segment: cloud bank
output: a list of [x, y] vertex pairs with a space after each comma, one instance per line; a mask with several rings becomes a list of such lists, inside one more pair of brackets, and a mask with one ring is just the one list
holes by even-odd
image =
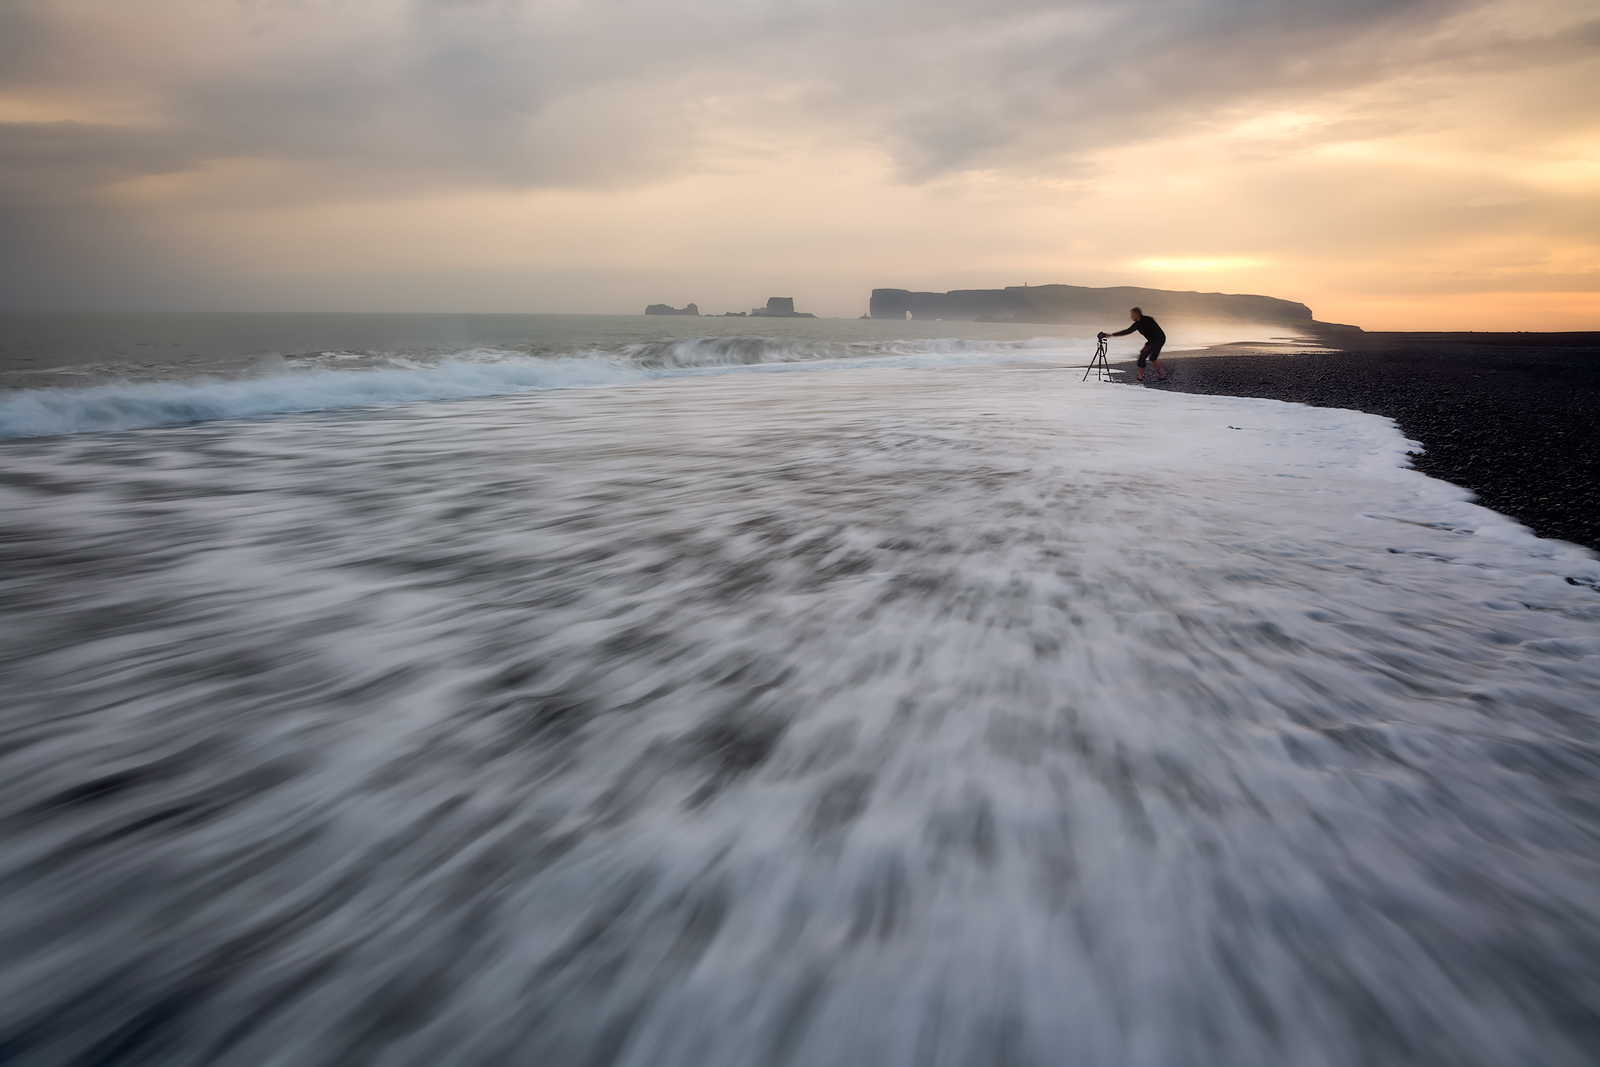
[[[1584, 3], [1441, 0], [1075, 0], [791, 2], [574, 0], [16, 0], [0, 9], [0, 160], [0, 271], [23, 303], [72, 303], [76, 296], [170, 301], [193, 271], [214, 275], [218, 256], [237, 263], [252, 217], [299, 227], [328, 206], [390, 205], [398, 227], [419, 202], [471, 197], [563, 197], [609, 198], [629, 228], [651, 225], [640, 192], [700, 182], [706, 210], [724, 202], [730, 175], [779, 197], [805, 224], [764, 238], [800, 241], [830, 208], [786, 187], [782, 174], [854, 168], [860, 188], [830, 193], [866, 201], [888, 188], [940, 219], [939, 196], [981, 213], [1001, 199], [1077, 210], [1077, 231], [1104, 245], [1117, 231], [1138, 238], [1126, 268], [1165, 262], [1193, 274], [1281, 262], [1291, 234], [1231, 248], [1257, 211], [1349, 264], [1394, 256], [1396, 231], [1423, 229], [1401, 244], [1415, 250], [1470, 230], [1491, 247], [1509, 229], [1529, 236], [1514, 255], [1527, 259], [1548, 227], [1565, 234], [1566, 262], [1523, 265], [1593, 290], [1594, 244], [1573, 243], [1600, 174], [1600, 22]], [[1213, 183], [1214, 202], [1178, 191], [1188, 212], [1235, 211], [1225, 234], [1163, 218], [1169, 246], [1138, 230], [1141, 212], [1160, 214], [1156, 175]], [[1373, 224], [1353, 249], [1317, 232], [1316, 219], [1365, 201]], [[1011, 212], [997, 211], [994, 253], [1033, 266]], [[672, 261], [639, 254], [615, 267], [671, 272]], [[1365, 184], [1418, 191], [1398, 205]], [[1461, 217], [1452, 227], [1435, 218], [1440, 199]], [[1123, 224], [1097, 237], [1095, 217]]]

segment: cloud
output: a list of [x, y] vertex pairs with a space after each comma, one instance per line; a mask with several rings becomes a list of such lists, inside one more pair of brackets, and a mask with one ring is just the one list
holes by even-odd
[[[658, 190], [660, 210], [686, 212], [674, 234], [717, 231], [733, 176], [743, 175], [737, 232], [710, 234], [733, 262], [764, 234], [798, 250], [837, 217], [865, 236], [894, 202], [919, 206], [878, 238], [909, 254], [954, 212], [977, 212], [970, 230], [997, 234], [994, 248], [966, 244], [967, 263], [1009, 261], [1055, 272], [1041, 246], [1076, 236], [1118, 261], [1183, 284], [1181, 275], [1293, 268], [1288, 242], [1355, 259], [1376, 248], [1429, 272], [1434, 250], [1574, 233], [1600, 173], [1594, 118], [1600, 28], [1584, 0], [725, 0], [6, 0], [0, 15], [0, 276], [36, 291], [181, 291], [174, 262], [210, 284], [216, 261], [243, 272], [251, 258], [221, 244], [282, 230], [324, 257], [358, 258], [365, 245], [327, 248], [331, 205], [399, 235], [368, 254], [392, 258], [421, 205], [500, 197], [513, 206], [543, 191], [626, 199], [631, 227], [654, 224], [641, 190]], [[469, 248], [432, 228], [437, 252], [469, 271]], [[611, 234], [620, 269], [645, 270], [647, 255]], [[504, 244], [484, 214], [468, 210], [480, 248]], [[604, 203], [584, 201], [591, 232], [608, 225]], [[850, 198], [879, 205], [866, 218], [839, 206]], [[842, 166], [856, 169], [855, 184], [820, 180]], [[651, 245], [657, 269], [671, 269], [674, 253]], [[1026, 227], [1051, 217], [1049, 241]], [[529, 248], [546, 228], [528, 221]], [[1568, 264], [1550, 276], [1586, 277]]]
[[197, 166], [205, 157], [204, 146], [170, 131], [139, 130], [102, 123], [67, 121], [0, 123], [0, 158], [6, 162], [0, 173], [0, 191], [9, 188], [33, 192], [53, 198], [138, 177], [179, 172]]
[[1482, 62], [1582, 45], [1548, 31], [1520, 36], [1470, 23], [1486, 5], [1450, 0], [1124, 0], [952, 2], [793, 0], [781, 6], [744, 0], [698, 0], [646, 5], [627, 0], [240, 0], [163, 0], [131, 6], [115, 0], [18, 0], [0, 37], [11, 40], [0, 97], [55, 94], [94, 110], [97, 96], [141, 100], [149, 117], [117, 128], [13, 132], [42, 183], [104, 181], [223, 159], [266, 158], [315, 163], [333, 171], [400, 172], [419, 186], [471, 183], [516, 187], [611, 185], [655, 181], [790, 138], [834, 138], [880, 146], [907, 182], [973, 169], [1031, 167], [1069, 172], [1087, 151], [1166, 135], [1264, 100], [1288, 101], [1381, 80], [1434, 62]]

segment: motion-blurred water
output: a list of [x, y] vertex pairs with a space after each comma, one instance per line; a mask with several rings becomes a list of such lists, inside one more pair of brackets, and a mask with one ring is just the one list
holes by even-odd
[[[239, 417], [651, 380], [655, 378], [819, 366], [934, 366], [1046, 357], [1092, 345], [1093, 328], [1002, 323], [556, 315], [242, 314], [0, 314], [0, 438], [144, 427]], [[1172, 348], [1267, 336], [1274, 328], [1237, 322], [1175, 325]], [[1059, 336], [1039, 337], [1042, 328]]]
[[1406, 446], [1387, 420], [1355, 413], [1083, 383], [1070, 368], [979, 366], [702, 377], [0, 443], [5, 708], [0, 747], [0, 1064], [1123, 1065], [1593, 1064], [1599, 1051], [1600, 567], [1587, 552], [1534, 537], [1402, 464]]

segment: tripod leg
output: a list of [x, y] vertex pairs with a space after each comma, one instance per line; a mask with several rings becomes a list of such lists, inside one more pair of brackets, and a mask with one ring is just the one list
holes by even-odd
[[1109, 367], [1106, 356], [1107, 349], [1103, 340], [1098, 345], [1095, 353], [1086, 369], [1084, 380], [1086, 381], [1090, 372], [1095, 372], [1098, 381], [1104, 381], [1109, 374]]
[[1106, 359], [1106, 345], [1102, 339], [1097, 345], [1097, 349], [1086, 370], [1083, 381], [1086, 381], [1091, 371], [1096, 373], [1097, 381], [1103, 381], [1102, 370], [1105, 374], [1109, 374], [1109, 369]]

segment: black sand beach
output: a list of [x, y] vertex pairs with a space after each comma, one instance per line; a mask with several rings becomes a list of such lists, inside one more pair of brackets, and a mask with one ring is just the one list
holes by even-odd
[[[1337, 339], [1342, 348], [1227, 346], [1165, 357], [1173, 380], [1163, 388], [1195, 393], [1247, 396], [1361, 410], [1394, 418], [1404, 433], [1425, 446], [1414, 462], [1419, 470], [1476, 492], [1482, 503], [1527, 525], [1539, 534], [1600, 550], [1600, 334], [1370, 333]], [[1119, 380], [1134, 381], [1133, 363], [1115, 364]]]

